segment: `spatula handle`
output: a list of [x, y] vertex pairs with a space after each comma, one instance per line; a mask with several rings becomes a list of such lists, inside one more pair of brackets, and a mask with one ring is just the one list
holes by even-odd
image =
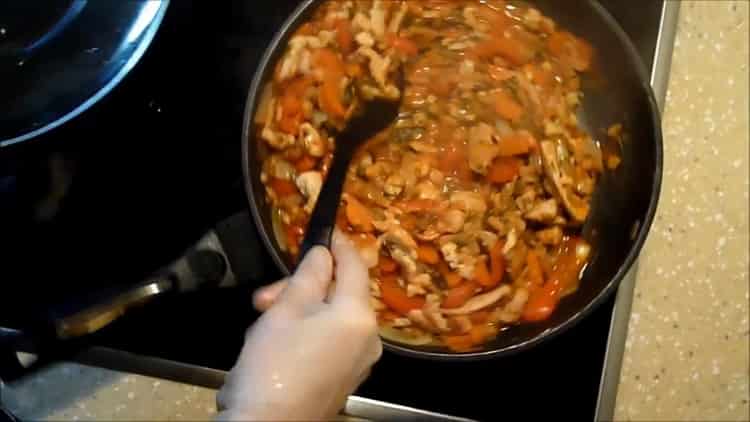
[[307, 230], [300, 248], [299, 261], [315, 246], [322, 246], [330, 249], [332, 237], [336, 222], [336, 217], [342, 193], [348, 167], [351, 160], [351, 153], [347, 151], [337, 151], [338, 156], [335, 155], [330, 169], [321, 189], [317, 202], [310, 219]]

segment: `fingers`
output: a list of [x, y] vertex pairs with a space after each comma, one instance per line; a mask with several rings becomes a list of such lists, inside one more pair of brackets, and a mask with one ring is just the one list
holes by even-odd
[[331, 299], [331, 303], [344, 302], [354, 302], [369, 307], [369, 277], [368, 272], [357, 251], [351, 242], [344, 234], [337, 230], [334, 233], [332, 245], [332, 250], [336, 263], [335, 269], [336, 281], [336, 288]]
[[322, 303], [326, 297], [329, 284], [331, 283], [333, 272], [333, 264], [331, 255], [328, 250], [322, 247], [316, 247], [310, 250], [298, 267], [296, 271], [289, 279], [288, 285], [283, 291], [278, 303], [285, 303], [294, 307], [304, 307], [308, 305]]
[[260, 312], [264, 312], [270, 308], [279, 298], [288, 284], [288, 279], [285, 278], [280, 281], [271, 284], [257, 289], [253, 294], [253, 304], [256, 310]]

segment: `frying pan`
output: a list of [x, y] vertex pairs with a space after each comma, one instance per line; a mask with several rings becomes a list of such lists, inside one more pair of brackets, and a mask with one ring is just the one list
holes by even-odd
[[[408, 346], [383, 339], [386, 350], [413, 357], [442, 360], [469, 360], [495, 358], [526, 350], [563, 333], [588, 315], [614, 292], [638, 256], [654, 217], [661, 187], [663, 149], [658, 106], [649, 84], [646, 70], [633, 45], [619, 25], [600, 4], [593, 0], [558, 1], [554, 0], [539, 0], [532, 3], [561, 26], [592, 43], [596, 51], [594, 71], [582, 79], [584, 95], [579, 121], [596, 138], [604, 140], [606, 128], [615, 123], [623, 124], [625, 136], [621, 152], [622, 164], [614, 171], [608, 171], [601, 177], [592, 201], [591, 213], [584, 227], [584, 237], [593, 245], [593, 255], [576, 293], [563, 299], [551, 317], [543, 322], [509, 327], [479, 352], [451, 353], [435, 346]], [[271, 222], [271, 213], [260, 178], [261, 163], [260, 144], [253, 121], [262, 91], [294, 31], [311, 17], [321, 0], [305, 0], [290, 16], [267, 48], [250, 88], [246, 106], [242, 141], [243, 167], [246, 190], [254, 220], [267, 249], [280, 270], [288, 276], [294, 265], [277, 244]]]
[[[564, 332], [590, 313], [613, 293], [638, 256], [654, 217], [661, 185], [662, 163], [662, 139], [658, 109], [643, 66], [633, 46], [615, 20], [594, 0], [572, 0], [564, 3], [553, 0], [540, 0], [533, 3], [564, 27], [593, 43], [597, 51], [595, 71], [582, 80], [585, 95], [579, 119], [584, 127], [597, 138], [604, 139], [603, 132], [613, 123], [623, 123], [625, 138], [621, 152], [622, 163], [615, 172], [604, 173], [593, 197], [591, 214], [584, 227], [584, 235], [593, 246], [593, 255], [577, 292], [561, 301], [555, 313], [545, 322], [510, 327], [479, 352], [449, 353], [440, 348], [407, 346], [384, 340], [386, 350], [413, 357], [446, 360], [467, 360], [499, 357], [525, 350]], [[252, 232], [256, 226], [271, 257], [282, 272], [289, 275], [294, 265], [281, 250], [273, 234], [269, 208], [260, 179], [260, 142], [255, 137], [253, 119], [263, 87], [294, 30], [311, 16], [320, 0], [305, 0], [291, 15], [266, 50], [249, 91], [242, 134], [243, 173], [252, 220], [242, 212], [218, 224], [180, 257], [135, 286], [118, 286], [90, 293], [81, 298], [52, 307], [22, 331], [0, 331], [0, 349], [6, 345], [10, 350], [51, 351], [62, 348], [58, 341], [75, 339], [96, 331], [114, 321], [132, 307], [139, 306], [159, 296], [218, 287], [234, 287], [246, 280], [259, 279], [254, 263], [262, 253], [253, 247]]]

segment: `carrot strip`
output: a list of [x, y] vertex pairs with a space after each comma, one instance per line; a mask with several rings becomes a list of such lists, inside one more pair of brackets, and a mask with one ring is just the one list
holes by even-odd
[[481, 344], [485, 342], [489, 339], [497, 335], [497, 329], [489, 325], [485, 324], [481, 324], [479, 325], [474, 325], [470, 331], [469, 335], [474, 343], [475, 344]]
[[281, 198], [294, 194], [298, 192], [297, 186], [292, 182], [286, 180], [275, 178], [269, 180], [269, 185], [274, 192]]
[[491, 266], [490, 279], [491, 283], [484, 287], [492, 288], [500, 284], [503, 278], [505, 271], [505, 259], [503, 253], [504, 242], [498, 240], [490, 251], [490, 268]]
[[442, 172], [455, 177], [462, 181], [470, 181], [472, 177], [472, 173], [464, 146], [453, 146], [455, 147], [448, 148], [443, 152], [438, 163], [438, 167]]
[[317, 159], [309, 155], [305, 155], [295, 162], [295, 167], [299, 173], [309, 171], [314, 169], [317, 164]]
[[473, 313], [468, 315], [468, 316], [473, 324], [481, 324], [486, 323], [489, 318], [491, 314], [489, 311], [478, 311]]
[[530, 297], [522, 313], [522, 319], [529, 322], [536, 322], [545, 320], [552, 314], [559, 300], [559, 292], [553, 284], [548, 282], [545, 286], [531, 290]]
[[519, 159], [510, 157], [498, 157], [488, 169], [487, 179], [491, 182], [500, 184], [509, 182], [515, 179], [519, 174], [522, 163]]
[[522, 130], [502, 138], [498, 144], [499, 146], [499, 155], [503, 157], [508, 157], [528, 154], [531, 150], [536, 150], [538, 142], [534, 136], [530, 133], [528, 131]]
[[407, 56], [416, 56], [419, 52], [418, 46], [411, 39], [391, 33], [387, 33], [386, 36], [386, 42], [392, 47], [399, 52]]
[[539, 258], [535, 252], [531, 248], [527, 253], [526, 261], [527, 269], [527, 275], [531, 286], [542, 286], [544, 283], [544, 277], [542, 267]]
[[556, 263], [546, 283], [544, 283], [541, 265], [535, 253], [531, 250], [527, 255], [527, 265], [530, 282], [530, 297], [521, 317], [526, 321], [533, 322], [545, 320], [552, 314], [563, 295], [574, 287], [580, 273], [588, 259], [579, 257], [576, 251], [577, 247], [582, 240], [578, 238], [571, 238], [566, 240], [562, 247], [563, 251]]
[[341, 101], [340, 87], [337, 79], [330, 77], [326, 77], [321, 87], [319, 97], [319, 104], [321, 109], [333, 117], [338, 118], [343, 118], [346, 114], [346, 110]]
[[404, 290], [398, 284], [394, 276], [388, 277], [381, 277], [380, 284], [382, 300], [387, 306], [401, 315], [405, 315], [412, 310], [421, 309], [425, 303], [425, 299], [419, 296], [409, 297]]
[[486, 261], [480, 259], [475, 266], [474, 275], [474, 280], [480, 285], [484, 287], [491, 287], [493, 283], [490, 272], [488, 270]]
[[439, 252], [435, 248], [430, 245], [424, 244], [420, 244], [417, 249], [418, 259], [424, 263], [433, 265], [438, 263], [440, 261], [440, 257]]
[[443, 276], [448, 287], [451, 288], [459, 286], [463, 281], [462, 277], [456, 273], [452, 271], [446, 262], [441, 260], [438, 264], [438, 270]]
[[391, 258], [384, 255], [380, 255], [379, 259], [378, 266], [382, 274], [383, 273], [388, 274], [396, 272], [398, 269], [398, 263]]
[[489, 339], [497, 335], [497, 329], [489, 325], [484, 324], [474, 326], [467, 335], [445, 335], [441, 336], [441, 339], [446, 346], [450, 349], [457, 352], [465, 352], [474, 350]]
[[346, 73], [345, 64], [337, 53], [333, 50], [329, 48], [322, 48], [314, 51], [312, 57], [313, 64], [316, 68], [320, 68], [325, 72], [325, 76], [331, 76], [339, 78]]
[[280, 104], [281, 108], [281, 119], [278, 124], [280, 130], [289, 134], [296, 135], [300, 126], [305, 118], [302, 101], [303, 97], [308, 88], [312, 86], [312, 79], [307, 77], [301, 77], [290, 80], [281, 86]]
[[313, 63], [315, 67], [322, 70], [322, 82], [318, 99], [321, 109], [334, 118], [341, 118], [345, 117], [347, 112], [346, 108], [343, 104], [341, 89], [341, 81], [346, 73], [346, 68], [340, 57], [333, 50], [326, 48], [316, 50], [313, 54]]
[[590, 68], [593, 57], [593, 49], [591, 45], [585, 41], [566, 31], [557, 31], [549, 36], [547, 43], [547, 47], [550, 52], [561, 60], [565, 62], [576, 70], [582, 72]]
[[465, 304], [475, 294], [477, 287], [473, 282], [465, 282], [457, 287], [447, 290], [441, 306], [444, 308], [457, 308]]
[[368, 208], [366, 207], [352, 196], [348, 195], [346, 198], [346, 208], [345, 210], [347, 218], [352, 227], [364, 232], [370, 232], [374, 229], [372, 216]]
[[441, 339], [446, 346], [451, 350], [457, 352], [467, 352], [475, 349], [476, 344], [470, 335], [457, 335], [453, 336], [445, 335], [441, 336]]
[[348, 54], [352, 52], [354, 45], [354, 38], [352, 32], [351, 23], [346, 19], [340, 19], [335, 22], [336, 38], [337, 42], [343, 53]]
[[504, 90], [499, 90], [495, 95], [495, 101], [494, 105], [496, 113], [503, 118], [515, 122], [519, 122], [523, 115], [523, 108], [510, 94]]

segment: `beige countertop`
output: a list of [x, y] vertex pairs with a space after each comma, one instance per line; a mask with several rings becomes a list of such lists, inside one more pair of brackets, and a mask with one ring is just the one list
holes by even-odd
[[617, 420], [748, 420], [748, 371], [748, 241], [748, 1], [683, 1], [663, 124], [665, 139], [665, 168], [663, 189], [658, 214], [641, 258], [622, 371], [616, 411]]
[[[748, 164], [749, 159], [748, 112], [748, 1], [683, 1], [664, 120], [665, 144], [665, 177], [659, 211], [640, 263], [616, 409], [616, 420], [749, 420], [748, 262]], [[215, 392], [206, 389], [68, 363], [53, 366], [11, 386], [3, 398], [18, 415], [26, 419], [189, 420], [206, 419], [215, 413]]]

